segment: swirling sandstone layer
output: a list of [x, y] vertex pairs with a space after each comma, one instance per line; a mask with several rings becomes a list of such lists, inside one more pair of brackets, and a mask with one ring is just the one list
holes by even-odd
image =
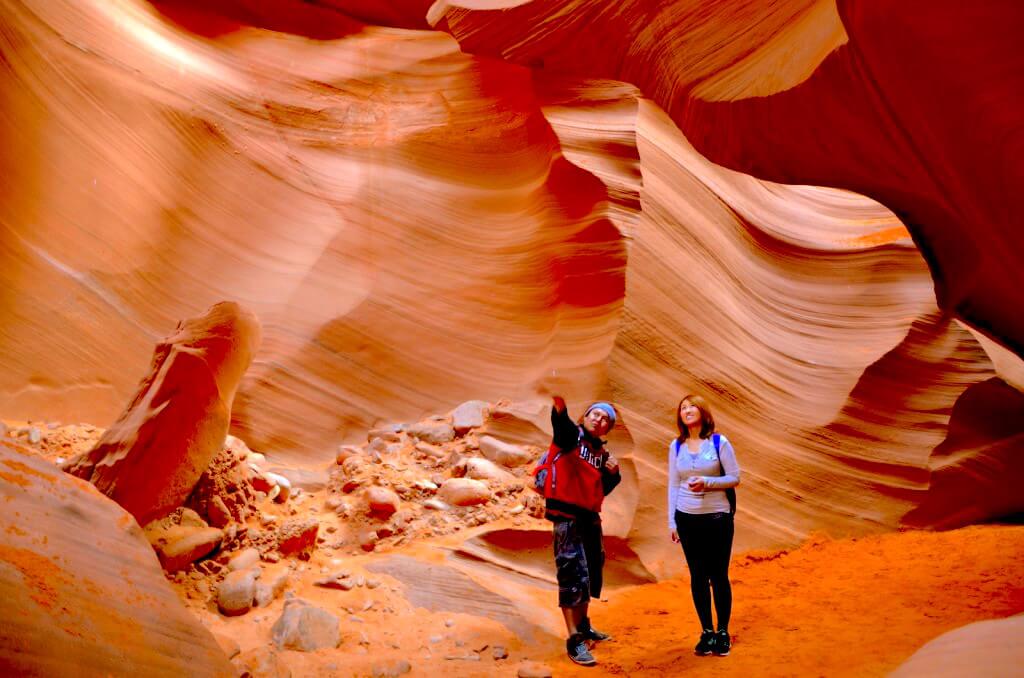
[[84, 482], [65, 475], [50, 464], [21, 451], [8, 440], [0, 446], [0, 493], [4, 508], [0, 528], [0, 598], [4, 621], [0, 628], [0, 665], [5, 675], [55, 676], [60, 675], [232, 676], [236, 673], [209, 632], [186, 610], [165, 578], [155, 555], [132, 516]]
[[[911, 82], [899, 76], [893, 25], [876, 26], [874, 6], [801, 0], [777, 3], [508, 2], [388, 2], [346, 14], [329, 3], [92, 3], [25, 1], [4, 5], [0, 168], [6, 177], [0, 215], [4, 245], [0, 386], [5, 416], [110, 421], [131, 392], [133, 375], [163, 327], [225, 297], [252, 308], [264, 326], [264, 344], [236, 399], [235, 424], [253, 446], [287, 462], [315, 464], [331, 458], [334, 445], [382, 421], [411, 420], [470, 399], [523, 398], [556, 367], [577, 402], [600, 394], [622, 405], [624, 425], [612, 440], [625, 455], [626, 482], [610, 504], [609, 531], [658, 575], [681, 567], [664, 536], [664, 457], [678, 397], [691, 390], [708, 393], [745, 466], [738, 547], [796, 542], [814, 530], [854, 533], [904, 524], [951, 525], [1024, 508], [1006, 489], [1020, 474], [1020, 420], [965, 436], [951, 418], [973, 431], [990, 397], [1014, 407], [1021, 395], [996, 375], [1019, 374], [1018, 291], [1004, 274], [1024, 257], [1000, 209], [1017, 171], [978, 166], [998, 154], [990, 137], [975, 138], [971, 157], [950, 131], [986, 90], [964, 84], [965, 97], [935, 100], [935, 70]], [[938, 3], [936, 13], [969, 41], [1008, 6], [994, 3], [952, 22], [952, 3]], [[911, 45], [932, 40], [939, 24], [929, 18], [906, 32]], [[949, 257], [962, 250], [969, 275], [950, 284]], [[1017, 71], [996, 72], [993, 92], [1009, 92]], [[984, 331], [993, 359], [953, 315]], [[1014, 127], [993, 113], [987, 119], [994, 135]], [[939, 167], [958, 189], [924, 172]], [[702, 154], [760, 179], [712, 165]], [[923, 46], [915, 60], [941, 57]], [[886, 6], [895, 18], [913, 10]]]

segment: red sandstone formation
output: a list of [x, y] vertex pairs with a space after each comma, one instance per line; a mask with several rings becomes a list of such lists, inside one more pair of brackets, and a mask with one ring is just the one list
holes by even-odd
[[[613, 397], [624, 413], [613, 440], [628, 478], [609, 506], [609, 533], [659, 577], [680, 569], [662, 530], [664, 459], [675, 404], [686, 391], [707, 392], [744, 462], [739, 547], [795, 543], [817, 529], [843, 535], [913, 524], [951, 525], [1023, 508], [1002, 479], [1020, 475], [1019, 421], [997, 428], [977, 422], [977, 399], [1020, 381], [1020, 357], [964, 330], [953, 313], [1020, 354], [1013, 273], [1022, 256], [1011, 226], [1015, 166], [1000, 161], [998, 142], [1013, 127], [1017, 69], [981, 65], [1019, 62], [1005, 42], [1020, 10], [1008, 2], [967, 10], [950, 1], [919, 11], [913, 3], [721, 2], [392, 1], [357, 10], [330, 3], [72, 2], [25, 0], [3, 6], [3, 115], [4, 245], [0, 388], [8, 416], [110, 420], [133, 386], [121, 363], [142, 358], [160, 327], [224, 297], [240, 299], [262, 319], [268, 338], [239, 391], [234, 424], [247, 441], [282, 463], [321, 465], [345, 442], [384, 421], [410, 421], [470, 398], [523, 400], [554, 367], [573, 385], [573, 398]], [[950, 282], [950, 256], [964, 255], [963, 275]], [[543, 406], [529, 435], [544, 439]], [[976, 461], [1001, 474], [975, 474]]]
[[235, 303], [214, 304], [204, 316], [180, 322], [175, 332], [156, 346], [149, 374], [144, 378], [129, 406], [90, 452], [66, 463], [64, 468], [73, 475], [84, 478], [131, 513], [142, 526], [182, 505], [212, 460], [224, 448], [235, 392], [259, 345], [260, 328], [255, 316]]
[[22, 452], [8, 440], [0, 446], [0, 524], [0, 613], [0, 671], [5, 675], [108, 675], [173, 676], [190, 675], [235, 676], [235, 672], [208, 631], [185, 609], [164, 577], [153, 551], [130, 515], [86, 483], [63, 474], [51, 464]]

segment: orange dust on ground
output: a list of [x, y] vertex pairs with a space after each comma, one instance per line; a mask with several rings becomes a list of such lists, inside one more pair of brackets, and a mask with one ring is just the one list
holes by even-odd
[[944, 632], [975, 621], [1024, 613], [1024, 527], [988, 525], [945, 532], [906, 532], [836, 541], [814, 540], [795, 550], [772, 555], [749, 554], [735, 558], [731, 570], [734, 596], [732, 653], [727, 657], [697, 657], [692, 652], [699, 630], [686, 579], [611, 591], [608, 603], [593, 605], [594, 626], [613, 635], [613, 639], [593, 649], [599, 667], [587, 669], [571, 665], [562, 648], [553, 648], [547, 660], [557, 676], [608, 674], [623, 675], [676, 676], [699, 672], [703, 676], [871, 676], [888, 674], [924, 644]]

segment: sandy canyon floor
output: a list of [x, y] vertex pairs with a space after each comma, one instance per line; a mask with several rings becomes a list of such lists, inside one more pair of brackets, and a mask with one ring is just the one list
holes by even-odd
[[[576, 668], [565, 657], [553, 584], [530, 574], [465, 557], [462, 546], [479, 534], [503, 529], [536, 530], [540, 543], [546, 523], [524, 512], [514, 518], [492, 518], [482, 524], [409, 533], [401, 540], [382, 540], [371, 554], [356, 548], [318, 548], [307, 562], [290, 559], [267, 563], [265, 577], [287, 569], [291, 593], [340, 616], [343, 640], [339, 648], [306, 653], [279, 650], [276, 658], [296, 676], [382, 675], [461, 676], [513, 675], [530, 661], [546, 665], [555, 676], [615, 674], [624, 675], [678, 676], [693, 671], [709, 676], [872, 676], [889, 674], [924, 644], [943, 633], [975, 621], [1003, 618], [1024, 613], [1024, 525], [983, 525], [945, 532], [904, 532], [849, 539], [815, 538], [790, 551], [736, 553], [731, 571], [734, 588], [733, 653], [727, 658], [693, 656], [696, 623], [686, 579], [611, 588], [590, 612], [596, 626], [614, 637], [596, 647], [597, 669]], [[283, 598], [234, 618], [218, 613], [214, 581], [193, 570], [168, 577], [183, 602], [230, 652], [257, 653], [270, 646], [271, 627], [281, 614]], [[50, 426], [30, 449], [53, 462], [89, 448], [103, 431], [90, 427]], [[323, 510], [330, 490], [303, 492], [287, 505], [261, 499], [260, 515], [315, 517], [327, 535], [339, 533], [339, 514]], [[360, 584], [349, 590], [328, 589], [313, 583], [341, 570]], [[514, 610], [486, 602], [495, 590], [514, 603]]]

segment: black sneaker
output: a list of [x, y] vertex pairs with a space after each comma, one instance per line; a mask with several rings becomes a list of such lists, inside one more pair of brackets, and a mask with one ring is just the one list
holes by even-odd
[[725, 630], [719, 630], [715, 636], [712, 649], [713, 653], [718, 656], [728, 656], [731, 648], [731, 641], [729, 633]]
[[585, 639], [582, 633], [576, 633], [569, 637], [566, 643], [568, 657], [577, 664], [584, 666], [594, 666], [597, 662], [589, 650], [586, 644]]
[[701, 635], [700, 640], [694, 649], [695, 654], [702, 656], [710, 655], [713, 652], [716, 638], [716, 634], [711, 630], [704, 630]]
[[585, 640], [593, 641], [597, 642], [609, 640], [611, 637], [610, 635], [599, 631], [595, 629], [591, 626], [589, 618], [584, 618], [579, 628], [579, 632], [584, 636]]

